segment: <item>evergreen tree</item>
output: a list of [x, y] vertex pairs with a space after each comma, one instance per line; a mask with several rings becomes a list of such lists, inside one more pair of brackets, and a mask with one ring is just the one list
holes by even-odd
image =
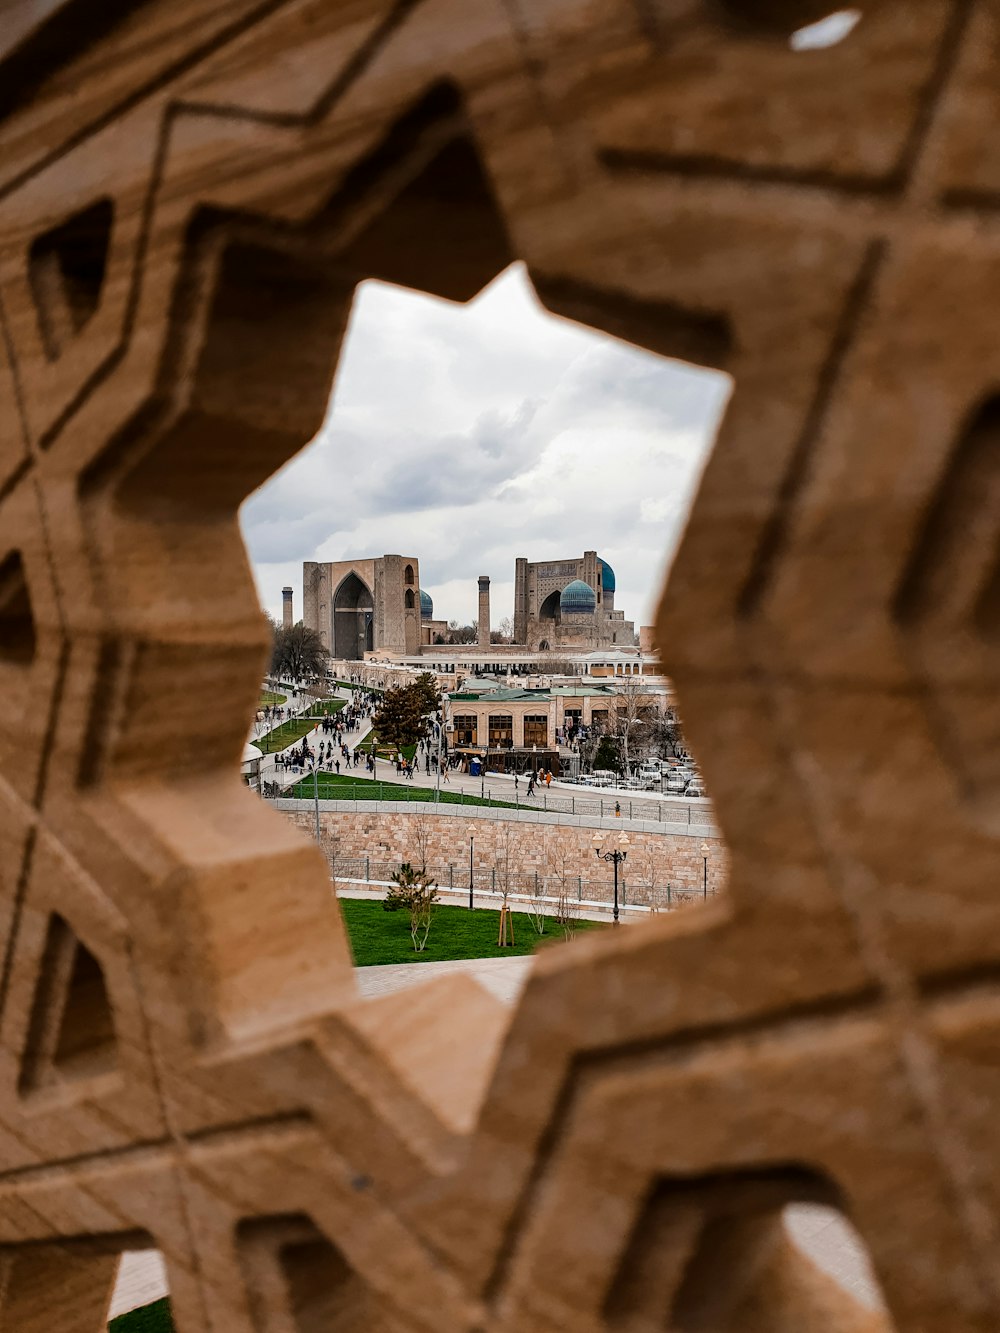
[[614, 738], [608, 735], [603, 735], [600, 740], [594, 760], [594, 770], [608, 770], [621, 774], [621, 760], [618, 745]]
[[414, 684], [385, 691], [373, 719], [373, 726], [381, 743], [391, 746], [399, 753], [405, 746], [414, 744], [424, 735], [424, 695]]
[[436, 712], [440, 705], [440, 694], [434, 677], [431, 672], [422, 672], [413, 683], [412, 687], [418, 694], [425, 714]]

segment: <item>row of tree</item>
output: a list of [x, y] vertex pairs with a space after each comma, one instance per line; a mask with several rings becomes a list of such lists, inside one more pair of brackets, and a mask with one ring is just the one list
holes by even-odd
[[639, 761], [649, 756], [665, 758], [686, 758], [688, 754], [676, 710], [670, 706], [661, 714], [656, 698], [650, 694], [641, 677], [633, 676], [617, 681], [619, 689], [609, 710], [608, 720], [604, 727], [593, 731], [588, 741], [583, 743], [581, 756], [585, 764], [597, 769], [605, 769], [627, 775]]
[[[469, 623], [462, 625], [455, 619], [449, 621], [447, 635], [439, 636], [437, 642], [452, 644], [470, 644], [478, 641], [479, 619], [473, 618]], [[513, 621], [511, 617], [505, 617], [500, 623], [499, 629], [490, 631], [490, 644], [509, 644], [513, 642]]]

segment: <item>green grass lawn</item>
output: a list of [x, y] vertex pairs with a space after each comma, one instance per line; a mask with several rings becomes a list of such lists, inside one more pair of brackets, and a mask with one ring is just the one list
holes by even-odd
[[[339, 903], [347, 929], [356, 966], [480, 958], [504, 957], [529, 954], [537, 949], [565, 939], [563, 931], [551, 918], [547, 919], [544, 934], [539, 936], [527, 915], [519, 910], [513, 913], [515, 945], [504, 948], [498, 946], [499, 912], [493, 908], [473, 909], [447, 905], [436, 905], [426, 948], [422, 953], [415, 953], [410, 933], [408, 913], [402, 910], [386, 912], [381, 902], [341, 897]], [[574, 922], [574, 932], [605, 928], [603, 923], [581, 920]]]
[[359, 685], [355, 683], [343, 680], [336, 679], [332, 683], [337, 686], [351, 691], [366, 690], [375, 694], [381, 694], [385, 691], [379, 687]]
[[316, 723], [316, 719], [294, 718], [279, 725], [254, 742], [264, 753], [273, 753], [283, 750], [314, 730]]
[[[360, 779], [345, 773], [340, 775], [321, 771], [318, 779], [320, 799], [407, 801], [434, 803], [435, 789], [408, 784]], [[444, 786], [440, 789], [440, 803], [447, 803], [486, 806], [508, 809], [518, 808], [515, 803], [487, 799], [451, 790]], [[301, 779], [285, 794], [298, 799], [314, 799], [314, 778], [310, 775]]]
[[332, 715], [346, 707], [347, 701], [342, 699], [327, 699], [316, 702], [309, 710], [314, 717], [322, 715]]
[[164, 1298], [153, 1303], [136, 1309], [111, 1320], [108, 1326], [109, 1333], [174, 1333], [174, 1325], [171, 1317], [168, 1298]]
[[287, 701], [287, 695], [269, 690], [261, 690], [259, 707], [284, 705]]
[[[396, 755], [395, 747], [381, 741], [374, 732], [369, 732], [368, 736], [356, 747], [364, 753], [371, 753], [376, 743], [378, 747], [377, 756], [394, 760]], [[402, 746], [401, 753], [406, 760], [413, 760], [416, 753], [416, 743]]]

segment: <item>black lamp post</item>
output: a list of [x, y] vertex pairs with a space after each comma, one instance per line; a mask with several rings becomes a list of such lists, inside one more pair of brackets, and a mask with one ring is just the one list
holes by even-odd
[[704, 868], [703, 881], [703, 900], [707, 900], [707, 864], [709, 849], [707, 842], [701, 843], [701, 852], [703, 856], [703, 864]]
[[619, 871], [619, 865], [627, 859], [628, 834], [622, 834], [619, 840], [619, 846], [608, 851], [602, 851], [603, 833], [595, 832], [593, 839], [595, 853], [598, 858], [614, 865], [614, 886], [613, 925], [617, 926], [619, 921], [618, 875]]
[[469, 892], [469, 910], [474, 910], [474, 840], [476, 829], [476, 825], [471, 822], [470, 827]]

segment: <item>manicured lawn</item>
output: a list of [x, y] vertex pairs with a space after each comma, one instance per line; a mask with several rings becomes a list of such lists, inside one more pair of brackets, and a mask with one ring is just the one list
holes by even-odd
[[[365, 739], [357, 748], [363, 752], [370, 753], [377, 743], [377, 757], [395, 759], [396, 753], [395, 747], [385, 743], [373, 731]], [[401, 755], [408, 760], [413, 760], [416, 752], [416, 744], [411, 744], [401, 747]]]
[[[426, 948], [422, 953], [415, 953], [410, 933], [408, 913], [402, 910], [386, 912], [381, 902], [341, 897], [339, 903], [347, 929], [356, 966], [525, 955], [564, 939], [563, 931], [552, 918], [547, 919], [544, 935], [539, 936], [525, 912], [513, 912], [515, 945], [504, 948], [498, 946], [499, 912], [493, 908], [473, 909], [447, 905], [436, 905]], [[574, 932], [605, 928], [603, 923], [582, 920], [574, 922]]]
[[322, 715], [332, 715], [346, 707], [347, 701], [342, 699], [327, 699], [316, 702], [309, 710], [314, 717]]
[[[320, 799], [434, 802], [435, 794], [434, 789], [409, 784], [359, 779], [347, 774], [321, 772], [318, 779]], [[447, 803], [486, 806], [509, 809], [519, 808], [514, 803], [487, 799], [451, 790], [446, 785], [440, 789], [440, 803]], [[298, 782], [284, 794], [301, 799], [314, 799], [314, 779], [310, 774]]]
[[294, 718], [279, 725], [254, 742], [265, 753], [271, 753], [280, 751], [290, 746], [303, 737], [313, 731], [316, 725], [316, 719]]
[[268, 690], [261, 690], [259, 707], [284, 705], [287, 701], [287, 695]]
[[358, 685], [352, 682], [337, 679], [333, 682], [336, 686], [353, 691], [360, 690], [367, 690], [378, 695], [385, 692], [379, 687]]
[[108, 1325], [109, 1333], [174, 1333], [174, 1325], [171, 1317], [168, 1298], [165, 1298], [114, 1318]]

